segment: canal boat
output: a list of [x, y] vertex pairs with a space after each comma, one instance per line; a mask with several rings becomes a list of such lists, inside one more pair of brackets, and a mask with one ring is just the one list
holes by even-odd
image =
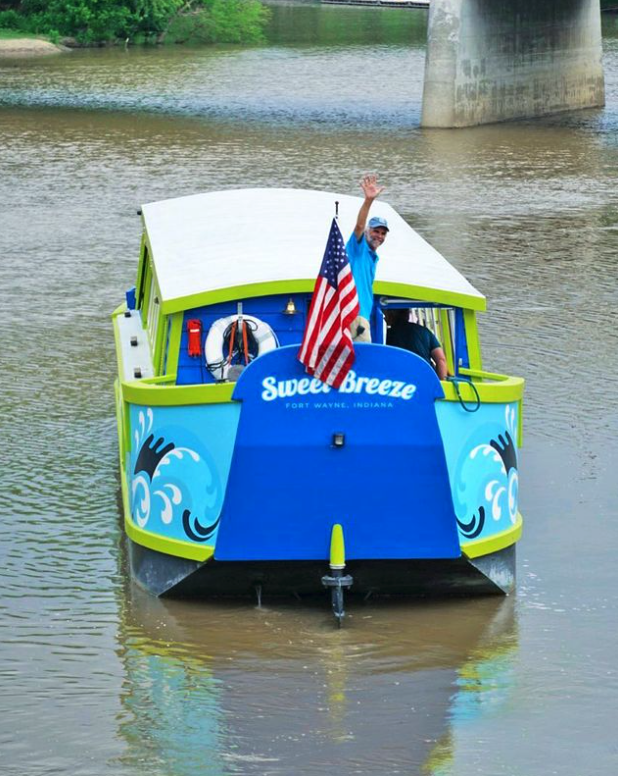
[[[376, 199], [370, 214], [387, 219], [390, 231], [381, 252], [375, 281], [370, 343], [354, 343], [355, 362], [338, 390], [308, 375], [298, 358], [317, 276], [335, 210], [343, 237], [353, 233], [361, 198], [322, 191], [283, 189], [245, 189], [203, 193], [143, 205], [143, 232], [136, 282], [113, 314], [118, 370], [115, 386], [123, 511], [132, 574], [137, 583], [155, 595], [307, 595], [329, 589], [339, 621], [343, 615], [343, 590], [364, 596], [375, 594], [511, 593], [515, 583], [515, 547], [523, 528], [518, 506], [518, 451], [522, 435], [523, 379], [484, 369], [476, 317], [486, 309], [485, 298], [386, 202]], [[440, 381], [430, 363], [414, 353], [386, 344], [385, 311], [403, 307], [436, 334], [445, 352], [450, 378]]]

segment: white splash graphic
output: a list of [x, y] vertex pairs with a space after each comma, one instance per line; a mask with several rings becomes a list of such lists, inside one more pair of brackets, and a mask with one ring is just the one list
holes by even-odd
[[[182, 493], [180, 488], [175, 485], [167, 482], [163, 487], [165, 489], [155, 491], [154, 495], [159, 496], [163, 502], [164, 505], [160, 515], [162, 520], [166, 524], [171, 523], [173, 516], [173, 505], [179, 505], [182, 500]], [[168, 496], [165, 490], [169, 491], [172, 496]]]
[[[222, 503], [222, 491], [216, 467], [195, 450], [186, 446], [178, 446], [169, 450], [157, 462], [151, 478], [148, 473], [140, 472], [134, 476], [131, 485], [133, 519], [141, 529], [150, 524], [149, 530], [156, 531], [164, 526], [172, 526], [169, 535], [185, 539], [183, 516], [185, 512], [207, 525], [214, 523], [218, 517]], [[152, 410], [139, 411], [136, 426], [134, 455], [131, 466], [135, 466], [144, 445], [148, 445], [153, 455], [174, 443], [167, 435], [164, 428], [155, 429], [153, 434], [154, 417]]]
[[[474, 445], [463, 461], [459, 471], [456, 489], [456, 512], [460, 526], [469, 524], [471, 516], [478, 514], [482, 506], [488, 520], [490, 515], [495, 524], [507, 520], [512, 524], [516, 524], [518, 511], [518, 474], [513, 449], [517, 435], [517, 406], [507, 405], [504, 410], [505, 429], [501, 432], [497, 429], [493, 430], [491, 443], [485, 442]], [[505, 459], [510, 467], [507, 471]]]
[[509, 517], [512, 524], [515, 524], [517, 519], [518, 505], [518, 474], [516, 470], [511, 470], [509, 475], [508, 494], [508, 501]]
[[507, 405], [505, 408], [505, 422], [507, 430], [510, 432], [512, 438], [516, 440], [516, 412], [514, 407]]
[[133, 516], [140, 528], [144, 528], [150, 516], [151, 505], [150, 492], [150, 487], [147, 478], [140, 474], [133, 479], [132, 486], [132, 492], [134, 507], [134, 512]]
[[139, 448], [146, 437], [151, 431], [153, 423], [153, 413], [151, 408], [148, 408], [145, 416], [143, 411], [140, 411], [138, 417], [138, 424], [139, 428], [135, 430], [134, 438], [136, 449]]
[[161, 459], [153, 476], [153, 480], [161, 474], [161, 467], [169, 465], [172, 461], [173, 457], [182, 460], [185, 453], [189, 455], [196, 463], [200, 461], [200, 457], [198, 453], [188, 448], [182, 447], [176, 447], [170, 451]]
[[[516, 524], [518, 509], [518, 472], [512, 468], [509, 473], [508, 488], [508, 507], [509, 517], [512, 524]], [[506, 426], [513, 440], [517, 440], [517, 424], [516, 411], [514, 406], [507, 405], [505, 409], [505, 420]]]
[[474, 460], [480, 451], [484, 457], [491, 456], [493, 457], [493, 461], [500, 464], [502, 472], [506, 475], [506, 470], [501, 457], [494, 447], [488, 444], [481, 444], [473, 448], [469, 455], [470, 460]]

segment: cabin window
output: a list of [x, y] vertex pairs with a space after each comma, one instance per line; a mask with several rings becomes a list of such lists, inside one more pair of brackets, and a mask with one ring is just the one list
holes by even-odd
[[412, 314], [411, 320], [415, 321], [421, 325], [431, 330], [440, 342], [442, 345], [445, 339], [444, 330], [438, 309], [434, 307], [429, 308], [413, 308], [411, 316]]
[[168, 366], [172, 325], [172, 316], [168, 316], [166, 320], [164, 339], [162, 345], [160, 364], [160, 374], [168, 374]]
[[146, 318], [149, 340], [151, 348], [151, 354], [155, 352], [157, 340], [157, 336], [160, 314], [160, 302], [158, 292], [156, 288], [154, 275], [151, 276], [148, 298], [148, 309]]
[[139, 310], [143, 309], [146, 294], [152, 273], [148, 248], [144, 241], [142, 244], [142, 251], [137, 281], [137, 289], [136, 308]]
[[[397, 300], [382, 300], [382, 313], [389, 309], [406, 308], [410, 309], [410, 321], [424, 326], [433, 332], [439, 341], [445, 353], [449, 373], [454, 374], [455, 332], [459, 329], [464, 332], [463, 326], [457, 326], [457, 309], [436, 305], [427, 305], [409, 300], [399, 299]], [[383, 342], [386, 342], [387, 325], [384, 318], [383, 329]]]

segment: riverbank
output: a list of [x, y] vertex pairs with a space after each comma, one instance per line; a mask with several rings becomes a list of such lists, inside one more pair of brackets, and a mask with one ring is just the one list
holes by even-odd
[[[73, 39], [76, 46], [95, 47], [113, 45], [133, 45], [145, 43], [225, 43], [248, 44], [264, 42], [263, 30], [270, 17], [270, 10], [257, 0], [196, 0], [195, 6], [182, 0], [167, 0], [163, 2], [146, 2], [141, 5], [128, 0], [57, 0], [52, 3], [36, 2], [19, 4], [17, 9], [0, 10], [0, 39], [49, 37], [53, 40]], [[33, 34], [19, 35], [22, 30]], [[3, 31], [19, 33], [5, 35]]]
[[38, 38], [0, 38], [0, 57], [11, 57], [36, 56], [57, 54], [69, 51], [66, 47], [55, 45], [49, 41]]

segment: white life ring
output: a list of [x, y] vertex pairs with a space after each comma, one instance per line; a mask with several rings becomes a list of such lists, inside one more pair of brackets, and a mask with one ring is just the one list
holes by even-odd
[[[205, 357], [206, 365], [213, 377], [217, 380], [227, 380], [230, 367], [228, 360], [229, 353], [224, 353], [224, 339], [225, 333], [232, 324], [237, 321], [239, 316], [235, 314], [215, 321], [209, 329], [205, 343]], [[273, 330], [267, 323], [251, 315], [243, 315], [242, 319], [250, 325], [252, 334], [258, 346], [257, 357], [275, 349], [280, 345]]]

